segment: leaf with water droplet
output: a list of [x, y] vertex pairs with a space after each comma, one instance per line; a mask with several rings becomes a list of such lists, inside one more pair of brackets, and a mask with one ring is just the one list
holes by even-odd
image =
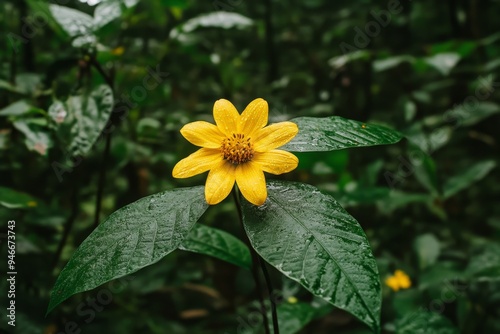
[[58, 137], [67, 147], [68, 152], [73, 156], [86, 155], [93, 145], [105, 127], [112, 112], [114, 101], [112, 91], [110, 87], [106, 85], [100, 85], [93, 90], [90, 94], [74, 95], [70, 96], [66, 102], [56, 101], [49, 107], [48, 114], [54, 120]]
[[292, 182], [269, 181], [268, 186], [268, 199], [263, 206], [257, 207], [244, 200], [242, 206], [245, 229], [252, 245], [263, 258], [286, 276], [298, 282], [313, 294], [354, 315], [376, 332], [380, 331], [381, 290], [377, 266], [364, 232], [358, 222], [344, 210], [334, 198], [321, 192], [313, 186]]
[[323, 118], [307, 117], [301, 117], [290, 120], [298, 125], [299, 133], [288, 143], [279, 149], [295, 152], [303, 152], [326, 151], [338, 150], [353, 147], [361, 147], [379, 145], [392, 144], [401, 140], [402, 136], [399, 132], [380, 125], [360, 122], [336, 116]]
[[62, 302], [74, 294], [84, 291], [88, 291], [109, 281], [135, 272], [158, 261], [179, 247], [208, 206], [204, 198], [204, 186], [199, 186], [188, 188], [180, 188], [163, 192], [143, 198], [120, 209], [112, 214], [94, 230], [75, 252], [66, 266], [61, 272], [54, 286], [48, 310], [49, 312]]

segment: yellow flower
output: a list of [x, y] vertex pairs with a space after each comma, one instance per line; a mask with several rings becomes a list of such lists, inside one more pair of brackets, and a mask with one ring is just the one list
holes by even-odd
[[385, 284], [389, 287], [394, 291], [397, 291], [401, 289], [407, 289], [412, 286], [411, 285], [411, 281], [409, 277], [406, 273], [401, 270], [396, 270], [393, 276], [388, 277], [385, 281]]
[[211, 205], [219, 203], [229, 195], [235, 182], [245, 198], [254, 205], [262, 205], [267, 197], [267, 192], [264, 173], [280, 174], [289, 172], [297, 167], [298, 161], [296, 156], [286, 151], [275, 149], [290, 141], [298, 132], [297, 124], [290, 122], [282, 122], [266, 126], [268, 122], [268, 105], [265, 100], [258, 98], [251, 102], [240, 115], [232, 103], [224, 99], [216, 101], [213, 108], [213, 114], [216, 125], [203, 121], [199, 121], [187, 124], [181, 129], [181, 134], [191, 143], [202, 148], [176, 164], [172, 173], [175, 178], [185, 178], [202, 173], [209, 170], [205, 188], [205, 196], [207, 203]]

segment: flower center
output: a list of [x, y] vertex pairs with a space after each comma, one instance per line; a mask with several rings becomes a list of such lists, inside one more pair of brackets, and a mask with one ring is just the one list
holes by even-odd
[[250, 161], [253, 158], [254, 152], [253, 146], [249, 138], [245, 138], [245, 134], [234, 134], [227, 138], [222, 141], [221, 150], [224, 159], [236, 165]]

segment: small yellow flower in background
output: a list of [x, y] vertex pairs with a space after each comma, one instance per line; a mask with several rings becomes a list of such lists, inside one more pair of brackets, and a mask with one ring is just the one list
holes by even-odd
[[282, 122], [266, 126], [268, 122], [268, 105], [265, 100], [258, 98], [251, 102], [240, 115], [234, 106], [230, 101], [223, 99], [216, 101], [213, 108], [213, 114], [216, 125], [202, 121], [198, 121], [187, 124], [181, 129], [181, 134], [191, 143], [202, 148], [178, 162], [175, 166], [172, 173], [175, 178], [185, 178], [209, 171], [205, 187], [205, 196], [207, 203], [211, 205], [219, 203], [228, 196], [236, 182], [243, 196], [254, 205], [263, 205], [268, 195], [263, 171], [277, 175], [291, 171], [297, 167], [298, 161], [296, 156], [286, 151], [276, 149], [290, 141], [298, 132], [297, 124], [290, 122]]
[[298, 300], [296, 297], [292, 296], [289, 296], [291, 297], [288, 297], [287, 301], [289, 301], [287, 302], [291, 304], [295, 304], [299, 301]]
[[123, 46], [119, 46], [117, 47], [112, 50], [111, 51], [112, 54], [116, 56], [121, 56], [124, 52], [125, 50]]
[[385, 281], [385, 284], [389, 287], [394, 291], [397, 291], [401, 289], [407, 289], [412, 286], [411, 285], [411, 281], [409, 277], [404, 271], [400, 270], [396, 270], [393, 276], [388, 277]]

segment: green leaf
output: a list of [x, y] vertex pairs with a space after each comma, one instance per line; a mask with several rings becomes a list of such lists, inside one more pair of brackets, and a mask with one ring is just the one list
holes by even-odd
[[292, 334], [296, 333], [306, 326], [311, 320], [313, 320], [316, 314], [316, 309], [310, 305], [305, 303], [297, 303], [293, 304], [285, 302], [279, 305], [277, 309], [279, 328], [282, 333]]
[[182, 250], [208, 255], [244, 268], [251, 269], [252, 263], [250, 252], [247, 246], [241, 241], [232, 235], [228, 233], [218, 229], [199, 224], [196, 224], [190, 233], [178, 248]]
[[431, 312], [422, 310], [408, 314], [397, 322], [396, 327], [396, 334], [413, 334], [418, 333], [427, 334], [458, 334], [458, 331], [448, 319], [435, 312]]
[[280, 148], [289, 151], [301, 152], [338, 150], [353, 147], [360, 147], [377, 145], [392, 144], [397, 142], [402, 138], [401, 134], [394, 130], [375, 124], [369, 124], [347, 119], [337, 116], [323, 118], [301, 117], [290, 120], [298, 125], [299, 133], [287, 144]]
[[447, 76], [460, 60], [460, 55], [456, 53], [450, 53], [443, 53], [437, 54], [431, 57], [423, 58], [424, 62], [433, 67], [440, 72], [443, 76]]
[[419, 235], [414, 241], [413, 246], [418, 258], [419, 266], [420, 269], [424, 269], [429, 266], [434, 264], [438, 258], [440, 253], [440, 244], [437, 238], [432, 234], [427, 234]]
[[109, 281], [137, 271], [158, 261], [179, 247], [208, 206], [204, 198], [204, 186], [199, 186], [188, 188], [182, 188], [166, 191], [143, 198], [116, 211], [97, 227], [75, 252], [70, 260], [57, 279], [51, 297], [48, 312], [52, 310], [59, 304], [74, 294], [92, 289]]
[[121, 6], [121, 1], [117, 0], [110, 0], [99, 3], [96, 7], [94, 12], [93, 25], [94, 29], [98, 29], [104, 26], [109, 23], [115, 19], [120, 17], [122, 13]]
[[354, 315], [375, 331], [379, 332], [381, 299], [381, 290], [377, 266], [364, 232], [356, 220], [345, 211], [333, 197], [321, 193], [317, 188], [303, 183], [271, 181], [268, 185], [268, 199], [264, 205], [257, 207], [244, 200], [242, 205], [244, 226], [253, 247], [265, 260], [289, 278], [298, 282], [313, 294]]
[[415, 170], [415, 175], [418, 180], [433, 196], [437, 196], [441, 191], [436, 170], [436, 165], [434, 159], [430, 156], [423, 152], [419, 152], [417, 148], [414, 148], [414, 152], [418, 152], [420, 156], [422, 158], [419, 164], [414, 164]]
[[102, 85], [92, 91], [90, 95], [82, 95], [70, 96], [66, 102], [56, 101], [49, 107], [49, 115], [57, 125], [57, 132], [59, 137], [66, 145], [68, 150], [72, 156], [85, 155], [92, 147], [106, 125], [113, 108], [113, 95], [110, 86]]
[[38, 200], [30, 195], [8, 188], [4, 187], [0, 187], [0, 205], [9, 208], [25, 208], [34, 207], [38, 205]]
[[328, 60], [328, 64], [335, 69], [338, 69], [343, 67], [348, 63], [355, 60], [364, 59], [369, 59], [370, 55], [369, 51], [363, 50], [358, 50], [353, 52], [334, 57]]
[[411, 56], [407, 55], [403, 55], [399, 56], [395, 56], [384, 59], [379, 59], [374, 61], [373, 64], [373, 68], [375, 72], [381, 72], [390, 69], [399, 65], [400, 64], [405, 62], [412, 63], [415, 61], [415, 58]]
[[170, 34], [170, 38], [182, 40], [185, 36], [185, 34], [192, 32], [197, 29], [202, 28], [243, 29], [253, 25], [253, 20], [240, 14], [223, 11], [217, 11], [207, 14], [203, 14], [189, 20], [184, 23], [180, 26], [173, 29]]
[[485, 245], [480, 249], [477, 249], [475, 253], [472, 257], [465, 272], [468, 277], [473, 278], [485, 280], [485, 279], [492, 280], [500, 280], [500, 245], [489, 243]]
[[22, 115], [30, 111], [33, 107], [26, 102], [25, 100], [20, 100], [15, 102], [0, 110], [0, 116], [17, 116]]
[[38, 124], [37, 123], [36, 119], [28, 119], [26, 120], [18, 120], [13, 123], [14, 127], [25, 135], [25, 144], [30, 151], [35, 151], [41, 155], [46, 156], [49, 148], [53, 147], [53, 143], [48, 131]]
[[93, 18], [89, 15], [85, 13], [75, 9], [57, 5], [53, 4], [49, 5], [50, 11], [54, 18], [67, 34], [71, 37], [83, 36], [91, 34], [93, 30], [94, 25]]
[[464, 115], [463, 122], [458, 124], [465, 126], [469, 126], [474, 125], [491, 116], [500, 112], [500, 106], [496, 103], [484, 101], [485, 102], [479, 102], [473, 110], [467, 110], [467, 108], [463, 108]]
[[496, 167], [496, 162], [492, 160], [487, 160], [485, 161], [479, 162], [472, 166], [468, 168], [460, 174], [453, 176], [446, 181], [443, 188], [444, 194], [444, 198], [446, 199], [454, 195], [460, 191], [470, 186], [474, 183], [480, 180], [486, 176], [492, 169]]

